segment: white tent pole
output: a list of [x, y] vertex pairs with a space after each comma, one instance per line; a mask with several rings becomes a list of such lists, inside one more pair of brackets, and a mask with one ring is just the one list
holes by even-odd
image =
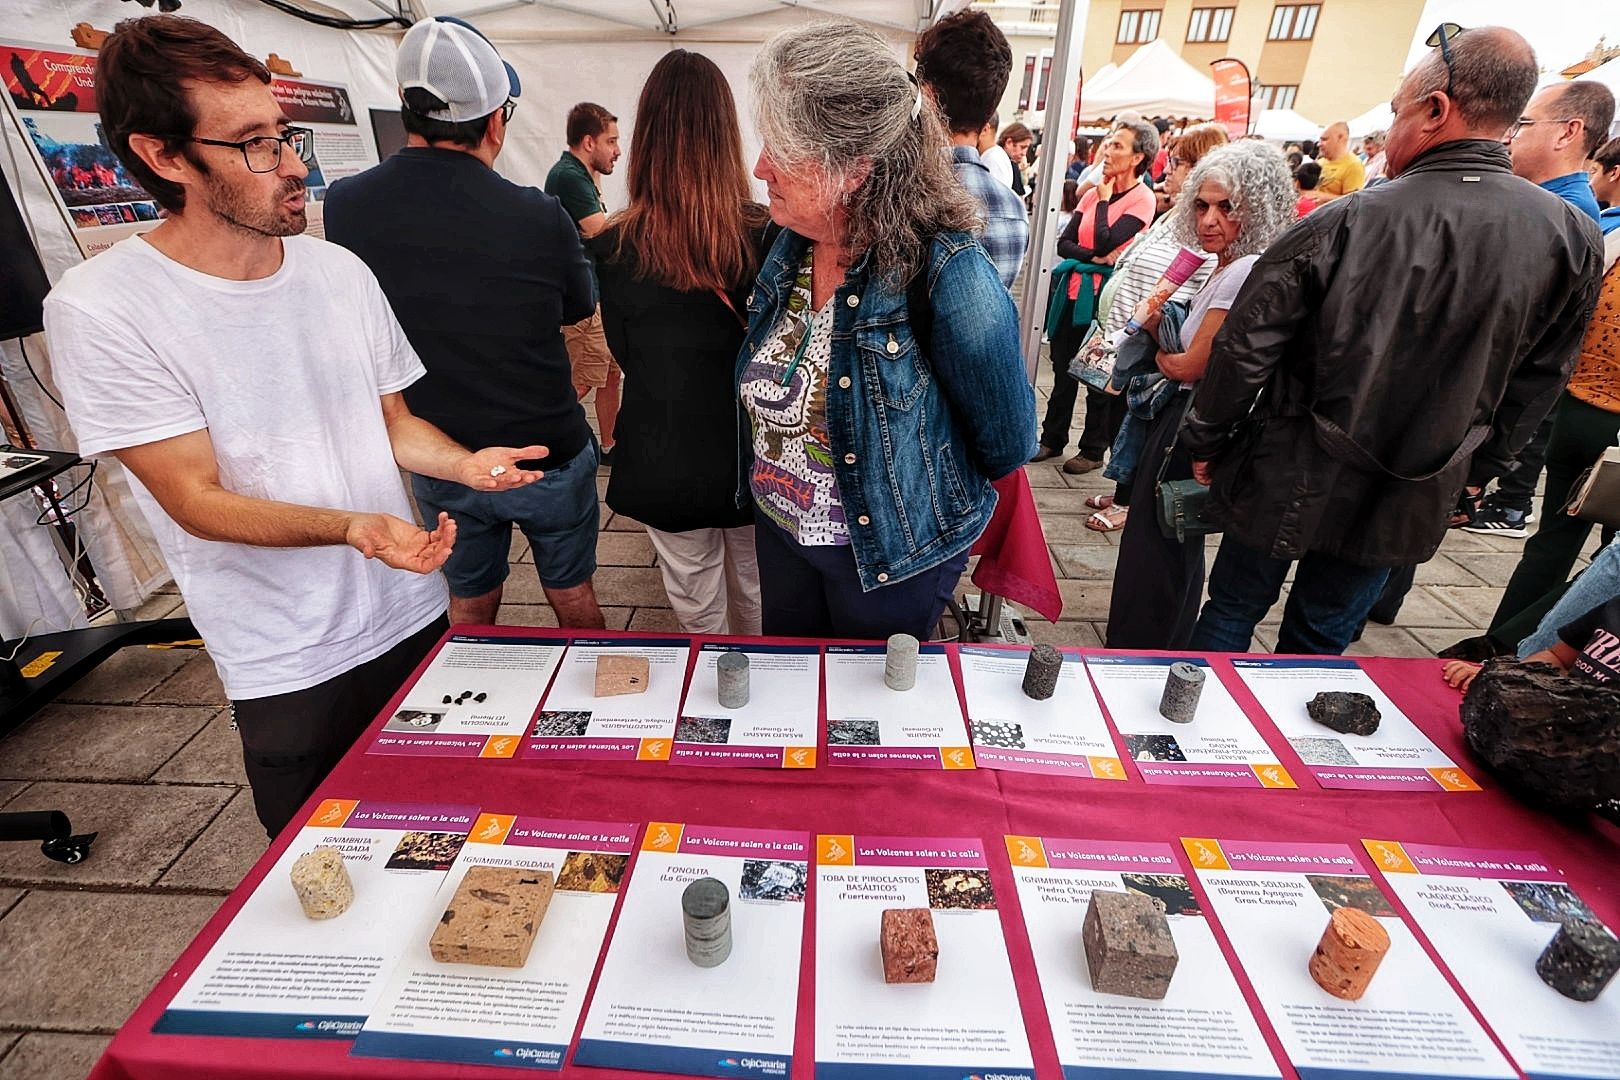
[[1089, 10], [1089, 0], [1062, 0], [1054, 45], [1052, 67], [1047, 85], [1048, 102], [1039, 157], [1028, 259], [1024, 275], [1023, 300], [1024, 333], [1023, 353], [1029, 378], [1034, 382], [1046, 316], [1048, 291], [1057, 238], [1056, 222], [1060, 207], [1071, 136], [1077, 117], [1076, 87], [1081, 76], [1081, 41]]

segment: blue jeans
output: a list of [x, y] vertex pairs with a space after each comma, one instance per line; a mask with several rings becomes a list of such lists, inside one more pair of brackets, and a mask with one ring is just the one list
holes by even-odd
[[[1277, 640], [1277, 653], [1320, 655], [1342, 655], [1380, 595], [1390, 571], [1388, 567], [1365, 567], [1319, 552], [1309, 552], [1300, 560]], [[1192, 642], [1194, 651], [1248, 652], [1255, 627], [1277, 600], [1292, 561], [1270, 557], [1227, 536], [1223, 538], [1207, 583], [1210, 595], [1201, 612]]]
[[1589, 566], [1577, 576], [1553, 607], [1543, 618], [1536, 631], [1518, 644], [1517, 655], [1522, 659], [1549, 648], [1559, 640], [1558, 631], [1561, 627], [1575, 621], [1588, 612], [1620, 595], [1620, 538], [1608, 544], [1594, 556]]

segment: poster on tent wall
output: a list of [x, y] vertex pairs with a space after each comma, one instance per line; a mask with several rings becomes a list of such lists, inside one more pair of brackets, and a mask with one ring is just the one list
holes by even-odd
[[1240, 60], [1225, 58], [1211, 62], [1215, 87], [1213, 120], [1226, 128], [1229, 138], [1236, 140], [1248, 134], [1250, 121], [1251, 93], [1251, 77], [1246, 65]]
[[[8, 111], [29, 148], [81, 252], [88, 258], [126, 237], [157, 225], [161, 216], [159, 205], [120, 164], [105, 136], [95, 101], [95, 52], [0, 41], [0, 78]], [[363, 170], [378, 161], [369, 131], [359, 125], [346, 87], [337, 84], [283, 79], [271, 84], [273, 93], [293, 124], [310, 128], [316, 134], [305, 163], [309, 168], [309, 233], [322, 236], [321, 201], [330, 182]]]

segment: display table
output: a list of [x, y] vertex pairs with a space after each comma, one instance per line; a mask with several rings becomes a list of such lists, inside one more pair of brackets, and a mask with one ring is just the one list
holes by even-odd
[[[1346, 843], [1359, 851], [1362, 838], [1388, 838], [1429, 845], [1540, 851], [1610, 926], [1620, 925], [1620, 832], [1592, 817], [1570, 822], [1528, 809], [1494, 784], [1465, 752], [1457, 717], [1458, 693], [1442, 683], [1437, 660], [1372, 659], [1361, 664], [1386, 695], [1477, 780], [1484, 791], [1363, 792], [1322, 789], [1277, 732], [1226, 658], [1209, 657], [1210, 666], [1256, 723], [1298, 785], [1297, 790], [1149, 785], [1134, 771], [1126, 783], [994, 770], [948, 771], [828, 767], [794, 770], [695, 767], [656, 761], [527, 761], [367, 755], [366, 747], [404, 696], [403, 690], [322, 786], [299, 820], [326, 797], [481, 806], [496, 811], [567, 819], [684, 822], [818, 833], [983, 838], [1038, 1077], [1061, 1076], [1002, 836], [1007, 834], [1168, 843], [1178, 848], [1181, 837], [1221, 837], [1251, 841]], [[119, 1032], [91, 1076], [93, 1080], [180, 1080], [217, 1078], [509, 1076], [492, 1067], [353, 1058], [347, 1041], [299, 1041], [152, 1034], [153, 1023], [298, 830], [296, 826], [275, 843]], [[816, 915], [812, 890], [802, 956], [793, 1076], [811, 1076], [814, 1068], [813, 980]], [[564, 1074], [583, 1077], [651, 1075], [569, 1065]], [[1265, 1038], [1291, 1077], [1274, 1029], [1257, 1007]], [[1251, 1008], [1258, 999], [1234, 963]], [[514, 627], [479, 632], [524, 634]]]

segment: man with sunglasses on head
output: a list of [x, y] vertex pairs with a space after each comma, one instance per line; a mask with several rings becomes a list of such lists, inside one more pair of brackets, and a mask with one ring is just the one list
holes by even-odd
[[338, 246], [303, 236], [310, 133], [291, 126], [272, 93], [268, 70], [218, 31], [194, 19], [162, 15], [122, 21], [100, 49], [95, 90], [106, 138], [124, 166], [167, 212], [157, 229], [124, 240], [65, 274], [45, 303], [45, 324], [58, 383], [83, 456], [112, 455], [121, 463], [231, 699], [259, 819], [270, 835], [278, 833], [444, 631], [446, 595], [438, 570], [453, 549], [456, 527], [443, 513], [424, 530], [413, 521], [398, 468], [489, 491], [525, 486], [542, 475], [519, 464], [546, 455], [543, 445], [470, 451], [411, 413], [400, 393], [424, 372], [365, 264]]
[[407, 145], [377, 167], [332, 184], [325, 202], [326, 236], [359, 256], [374, 273], [428, 374], [403, 393], [412, 410], [465, 444], [544, 442], [550, 449], [544, 480], [518, 491], [481, 492], [426, 474], [412, 477], [417, 503], [425, 517], [446, 511], [457, 526], [457, 544], [445, 566], [452, 624], [493, 624], [498, 620], [515, 523], [528, 539], [543, 592], [563, 627], [601, 628], [604, 624], [593, 587], [599, 521], [596, 447], [574, 388], [562, 329], [596, 311], [589, 268], [574, 222], [557, 198], [503, 179], [494, 169], [521, 88], [516, 73], [475, 28], [455, 18], [418, 21], [403, 37], [395, 64]]
[[1441, 544], [1453, 506], [1510, 464], [1554, 404], [1573, 363], [1599, 288], [1602, 247], [1596, 224], [1553, 195], [1513, 177], [1502, 138], [1529, 100], [1538, 77], [1534, 53], [1521, 36], [1502, 27], [1441, 32], [1434, 50], [1407, 73], [1395, 95], [1385, 151], [1390, 182], [1323, 206], [1294, 226], [1261, 256], [1217, 338], [1183, 436], [1197, 479], [1211, 484], [1211, 516], [1225, 527], [1192, 645], [1200, 651], [1248, 651], [1254, 628], [1276, 602], [1291, 566], [1299, 563], [1276, 644], [1279, 652], [1341, 654], [1379, 597], [1392, 568], [1426, 561]]

